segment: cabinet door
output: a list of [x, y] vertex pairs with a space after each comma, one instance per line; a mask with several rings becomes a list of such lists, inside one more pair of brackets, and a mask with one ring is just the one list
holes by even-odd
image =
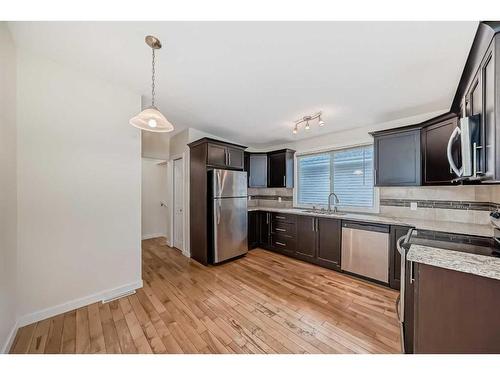
[[259, 233], [260, 229], [259, 224], [259, 212], [257, 211], [252, 211], [248, 213], [248, 245], [249, 249], [252, 249], [258, 246], [259, 242]]
[[394, 289], [399, 290], [400, 288], [401, 262], [401, 257], [397, 248], [397, 242], [399, 238], [406, 235], [410, 227], [400, 226], [391, 226], [390, 232], [389, 269], [389, 286]]
[[208, 160], [208, 164], [212, 166], [225, 167], [226, 167], [227, 156], [226, 153], [226, 147], [216, 144], [210, 144], [209, 142], [208, 147], [208, 156], [207, 154]]
[[241, 149], [229, 147], [226, 148], [227, 152], [227, 166], [231, 168], [239, 169], [243, 169], [244, 165], [244, 151]]
[[322, 218], [317, 218], [317, 263], [325, 267], [336, 269], [340, 269], [341, 247], [341, 221], [336, 219]]
[[268, 154], [268, 187], [273, 187], [277, 188], [286, 186], [286, 153], [284, 152], [282, 153]]
[[[452, 132], [456, 128], [457, 124], [456, 118], [452, 118], [442, 122], [429, 126], [422, 130], [423, 167], [423, 172], [424, 184], [445, 184], [450, 183], [455, 177], [450, 168], [447, 155], [447, 144]], [[458, 160], [459, 147], [459, 143], [455, 141], [455, 148], [453, 151], [455, 155], [455, 160]]]
[[267, 187], [267, 154], [250, 154], [249, 159], [249, 187]]
[[[404, 337], [405, 353], [414, 353], [415, 318], [414, 310], [415, 300], [415, 291], [417, 290], [418, 280], [418, 264], [411, 262], [407, 262], [405, 269], [406, 278], [405, 280], [404, 323]], [[410, 277], [413, 276], [413, 279]]]
[[375, 186], [416, 186], [421, 185], [421, 166], [420, 129], [405, 131], [384, 135], [376, 136], [374, 144], [375, 160]]
[[260, 240], [260, 244], [265, 248], [269, 248], [271, 244], [271, 216], [269, 212], [259, 212]]
[[307, 216], [297, 215], [297, 233], [296, 252], [296, 256], [303, 259], [313, 261], [316, 256], [316, 218], [311, 216]]

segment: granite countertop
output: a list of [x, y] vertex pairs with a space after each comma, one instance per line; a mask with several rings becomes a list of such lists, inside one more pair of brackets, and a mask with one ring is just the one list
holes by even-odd
[[321, 214], [321, 212], [312, 213], [300, 208], [275, 208], [258, 206], [256, 207], [249, 207], [247, 211], [263, 211], [287, 213], [301, 215], [328, 217], [336, 218], [346, 220], [363, 221], [375, 223], [394, 225], [412, 226], [418, 229], [462, 234], [489, 237], [493, 237], [493, 228], [489, 225], [470, 224], [453, 222], [440, 221], [405, 218], [398, 218], [376, 214], [362, 213], [347, 213], [340, 215]]
[[424, 264], [467, 273], [500, 280], [500, 258], [461, 252], [422, 245], [412, 244], [406, 258], [410, 261]]

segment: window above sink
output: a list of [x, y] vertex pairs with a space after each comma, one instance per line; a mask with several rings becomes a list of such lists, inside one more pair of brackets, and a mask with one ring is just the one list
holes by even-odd
[[[297, 175], [296, 188], [294, 194], [294, 206], [301, 208], [326, 208], [328, 204], [328, 197], [331, 191], [338, 196], [340, 203], [336, 205], [339, 210], [351, 211], [378, 212], [378, 195], [373, 183], [373, 144], [361, 146], [332, 150], [326, 152], [300, 155], [296, 157]], [[317, 213], [321, 213], [320, 209], [316, 211]], [[334, 203], [332, 197], [332, 208]]]

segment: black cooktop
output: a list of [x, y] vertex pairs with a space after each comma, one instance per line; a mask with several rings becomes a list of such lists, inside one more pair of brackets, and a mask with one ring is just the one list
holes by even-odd
[[492, 237], [486, 237], [457, 234], [431, 231], [427, 230], [413, 230], [409, 243], [439, 248], [461, 252], [500, 258], [500, 244]]

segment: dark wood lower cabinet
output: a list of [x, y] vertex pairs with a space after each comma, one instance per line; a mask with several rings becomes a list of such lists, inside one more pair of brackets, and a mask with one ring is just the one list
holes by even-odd
[[401, 258], [396, 244], [399, 238], [406, 235], [410, 227], [402, 226], [391, 226], [390, 232], [389, 265], [389, 285], [391, 288], [399, 290], [400, 288], [401, 261]]
[[250, 250], [255, 248], [259, 245], [260, 241], [260, 233], [259, 228], [260, 230], [259, 221], [259, 211], [249, 211], [248, 214], [248, 230], [247, 234], [248, 236], [248, 249]]
[[446, 353], [459, 354], [500, 353], [500, 324], [496, 319], [495, 313], [500, 311], [500, 280], [484, 277], [462, 272], [421, 264], [414, 264], [414, 278], [410, 285], [413, 292], [413, 308], [414, 316], [405, 315], [405, 321], [413, 317], [413, 328], [409, 324], [407, 334], [413, 334], [413, 352], [420, 354]]
[[309, 261], [316, 259], [316, 218], [311, 216], [297, 216], [297, 236], [296, 257]]
[[259, 227], [259, 243], [261, 247], [267, 248], [271, 248], [271, 215], [269, 212], [259, 211], [258, 225]]
[[341, 250], [341, 220], [325, 218], [317, 218], [317, 249], [316, 262], [320, 265], [329, 268], [340, 270]]

